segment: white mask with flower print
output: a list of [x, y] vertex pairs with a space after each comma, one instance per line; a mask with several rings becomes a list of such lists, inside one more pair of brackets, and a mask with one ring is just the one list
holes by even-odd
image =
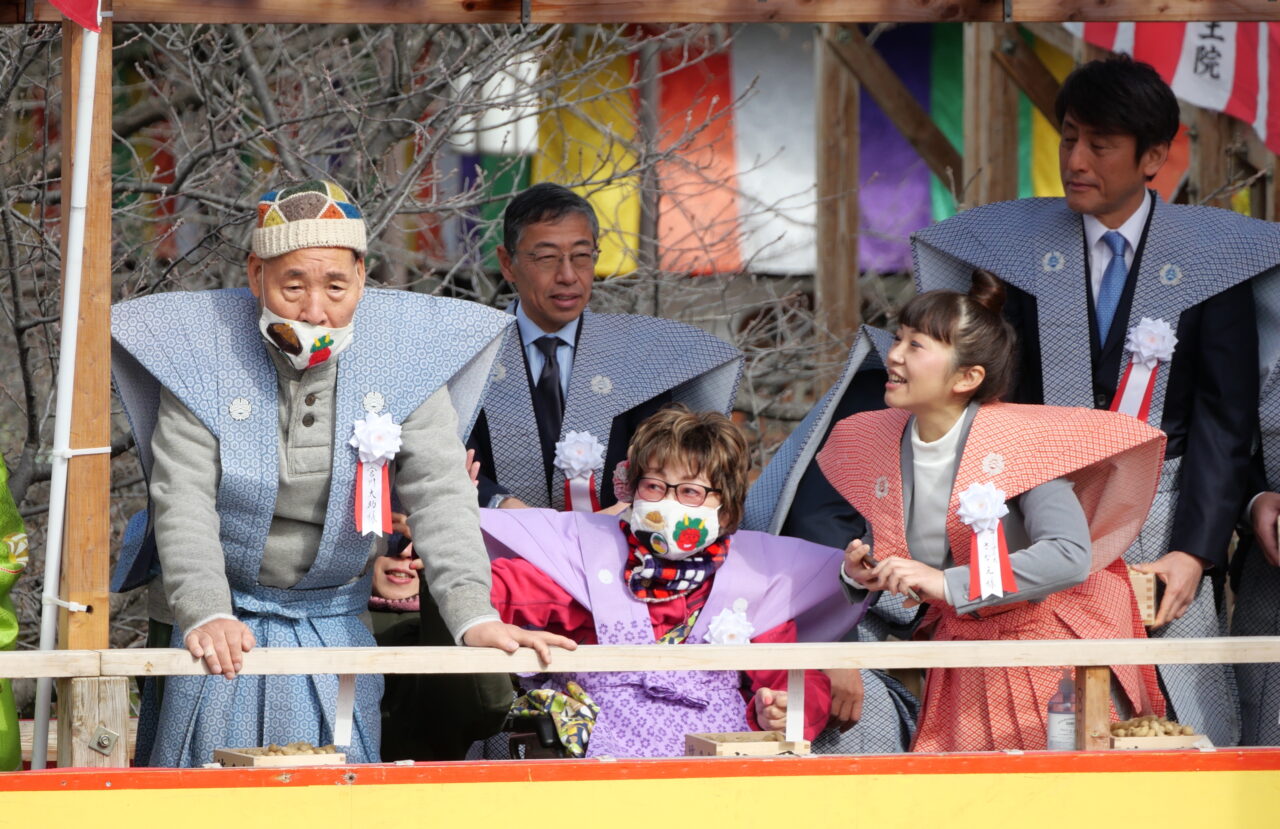
[[697, 554], [715, 541], [720, 536], [718, 508], [706, 506], [690, 507], [671, 499], [648, 501], [636, 499], [631, 508], [630, 525], [632, 533], [641, 544], [655, 555], [668, 560], [679, 561]]

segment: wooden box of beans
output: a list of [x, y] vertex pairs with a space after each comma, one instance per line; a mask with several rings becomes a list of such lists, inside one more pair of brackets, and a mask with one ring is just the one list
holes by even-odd
[[1135, 596], [1142, 624], [1148, 627], [1154, 624], [1158, 609], [1156, 598], [1156, 575], [1148, 573], [1142, 573], [1129, 567], [1128, 573]]
[[317, 747], [305, 742], [300, 741], [283, 745], [273, 744], [265, 747], [218, 749], [214, 751], [214, 762], [226, 767], [281, 767], [327, 765], [338, 765], [346, 763], [346, 756], [333, 745]]
[[1113, 749], [1130, 750], [1160, 750], [1202, 748], [1212, 748], [1212, 743], [1206, 736], [1196, 734], [1192, 728], [1154, 715], [1149, 715], [1111, 724], [1111, 745]]
[[751, 731], [743, 732], [709, 733], [686, 734], [686, 756], [771, 756], [785, 754], [810, 754], [810, 743], [806, 740], [794, 742], [785, 740], [785, 735], [778, 731]]

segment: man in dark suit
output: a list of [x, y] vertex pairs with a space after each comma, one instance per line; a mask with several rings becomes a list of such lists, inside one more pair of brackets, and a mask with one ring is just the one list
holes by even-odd
[[[1026, 199], [975, 208], [918, 233], [914, 239], [919, 288], [966, 287], [973, 266], [987, 268], [1009, 283], [1007, 314], [1018, 332], [1021, 354], [1014, 401], [1117, 409], [1144, 418], [1169, 434], [1165, 471], [1143, 533], [1125, 557], [1136, 569], [1156, 575], [1163, 590], [1152, 636], [1220, 636], [1222, 629], [1214, 598], [1224, 573], [1231, 532], [1243, 500], [1257, 400], [1258, 354], [1251, 278], [1280, 264], [1280, 232], [1270, 225], [1214, 208], [1166, 204], [1147, 186], [1165, 161], [1180, 118], [1175, 96], [1153, 68], [1122, 56], [1082, 65], [1065, 80], [1055, 105], [1062, 127], [1059, 164], [1066, 199]], [[1161, 666], [1161, 680], [1177, 717], [1224, 746], [1236, 743], [1239, 733], [1232, 678], [1222, 666]]]
[[588, 310], [598, 253], [599, 224], [590, 203], [567, 188], [543, 182], [513, 198], [504, 215], [504, 241], [497, 253], [503, 277], [516, 288], [515, 325], [509, 330], [469, 443], [480, 465], [479, 495], [482, 506], [599, 509], [614, 505], [613, 472], [639, 423], [669, 402], [682, 402], [694, 409], [732, 410], [742, 358], [735, 348], [694, 327], [663, 319], [632, 315], [596, 314]]

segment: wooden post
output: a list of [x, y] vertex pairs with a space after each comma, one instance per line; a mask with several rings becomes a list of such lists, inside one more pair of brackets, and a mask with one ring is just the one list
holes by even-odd
[[1110, 703], [1111, 671], [1109, 666], [1080, 666], [1075, 668], [1076, 730], [1076, 750], [1101, 750], [1110, 748]]
[[[816, 269], [814, 290], [818, 324], [848, 347], [860, 324], [858, 243], [859, 227], [859, 82], [823, 42], [829, 39], [838, 42], [844, 29], [834, 24], [824, 24], [816, 37], [817, 162]], [[831, 355], [837, 364], [844, 359], [841, 353]]]
[[[69, 206], [76, 102], [80, 71], [96, 71], [96, 78], [77, 351], [70, 440], [71, 449], [110, 447], [111, 158], [112, 80], [112, 26], [109, 18], [102, 24], [96, 68], [79, 66], [84, 29], [73, 23], [63, 23], [62, 124], [62, 183], [64, 234]], [[59, 613], [59, 649], [100, 649], [109, 647], [109, 523], [110, 455], [101, 453], [71, 457], [69, 466], [60, 594], [64, 599], [89, 606], [89, 612]], [[127, 691], [125, 683], [88, 677], [59, 684], [58, 705], [60, 726], [74, 731], [59, 742], [59, 765], [128, 765], [123, 741], [107, 756], [86, 749], [87, 736], [73, 729], [87, 728], [91, 734], [99, 719], [115, 733], [124, 734], [127, 721]]]
[[57, 688], [60, 711], [57, 727], [58, 768], [81, 767], [125, 767], [129, 766], [128, 745], [128, 679], [124, 677], [89, 677], [57, 680]]
[[964, 30], [964, 137], [964, 175], [962, 208], [1016, 198], [1018, 191], [1018, 101], [1016, 89], [992, 56], [1004, 39], [1017, 37], [1016, 27], [1002, 24], [966, 23]]
[[1190, 174], [1188, 182], [1190, 203], [1230, 208], [1230, 196], [1225, 190], [1231, 180], [1231, 165], [1228, 153], [1231, 140], [1232, 122], [1225, 114], [1196, 107], [1191, 123], [1191, 153]]
[[1055, 108], [1055, 102], [1061, 85], [1035, 52], [1017, 33], [1015, 28], [1002, 37], [993, 54], [996, 61], [1005, 71], [1011, 81], [1016, 84], [1054, 128], [1060, 130]]

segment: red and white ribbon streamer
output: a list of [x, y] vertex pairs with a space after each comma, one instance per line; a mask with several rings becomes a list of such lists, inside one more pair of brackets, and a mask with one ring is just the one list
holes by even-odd
[[353, 424], [353, 434], [348, 443], [357, 450], [357, 465], [355, 503], [355, 520], [357, 531], [364, 535], [371, 533], [380, 536], [391, 532], [390, 486], [389, 463], [401, 447], [401, 427], [393, 421], [389, 413], [370, 413]]
[[1148, 421], [1160, 363], [1167, 362], [1171, 359], [1178, 340], [1171, 326], [1165, 320], [1144, 317], [1127, 331], [1125, 347], [1131, 356], [1109, 410], [1124, 413], [1144, 421]]
[[1149, 420], [1150, 408], [1158, 372], [1159, 364], [1149, 367], [1135, 356], [1130, 361], [1121, 380], [1120, 385], [1110, 407], [1111, 411], [1121, 412], [1137, 418], [1145, 422]]
[[566, 478], [564, 491], [566, 511], [596, 512], [601, 508], [596, 491], [596, 484], [595, 473], [585, 476], [579, 476], [571, 478]]
[[971, 538], [970, 551], [970, 600], [978, 600], [990, 597], [1002, 597], [1007, 593], [1017, 592], [1017, 585], [1013, 574], [1002, 522], [998, 522], [995, 528], [974, 532]]
[[369, 463], [358, 461], [357, 466], [355, 505], [355, 519], [357, 531], [362, 535], [374, 534], [380, 536], [392, 532], [390, 501], [389, 469], [386, 461]]

